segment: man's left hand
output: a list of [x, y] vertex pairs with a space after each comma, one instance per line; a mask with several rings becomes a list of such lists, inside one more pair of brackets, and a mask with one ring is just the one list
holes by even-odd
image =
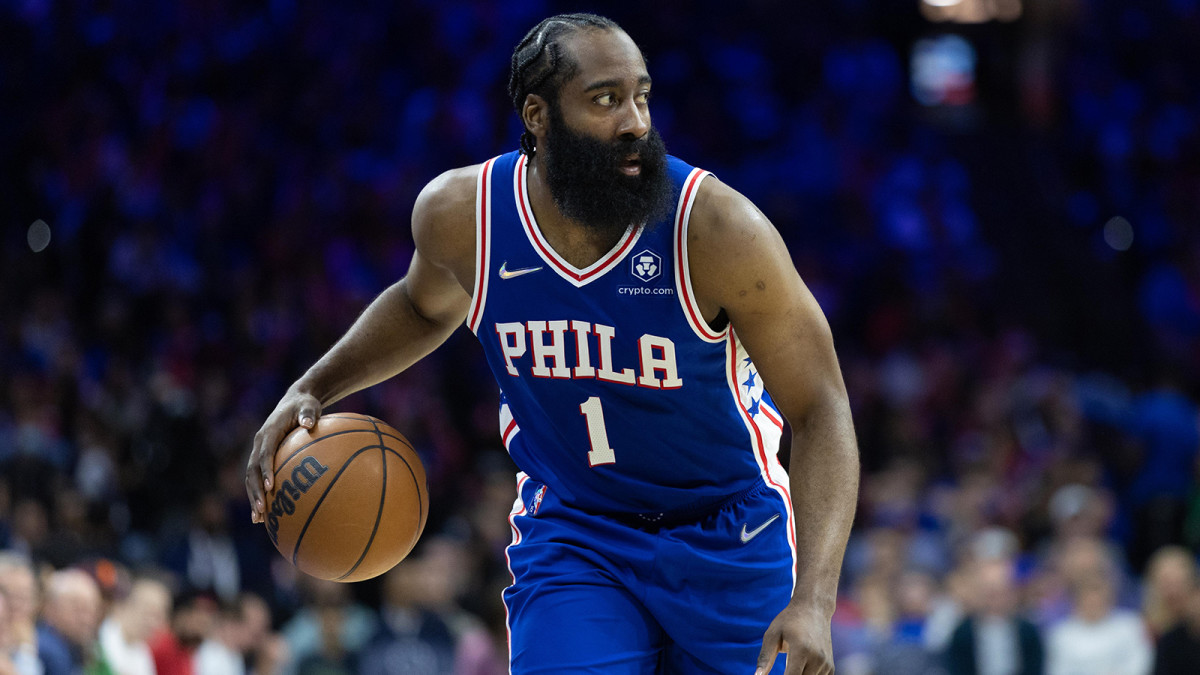
[[770, 671], [779, 653], [787, 652], [787, 664], [785, 675], [831, 675], [834, 671], [832, 652], [831, 625], [830, 616], [809, 604], [793, 601], [772, 621], [764, 635], [763, 645], [757, 663], [756, 675], [764, 675]]

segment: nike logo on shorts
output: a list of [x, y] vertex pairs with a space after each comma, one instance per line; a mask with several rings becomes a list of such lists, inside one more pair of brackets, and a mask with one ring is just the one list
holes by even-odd
[[755, 537], [776, 520], [780, 518], [780, 514], [777, 513], [753, 530], [751, 531], [747, 531], [747, 525], [744, 523], [740, 535], [740, 539], [743, 544], [748, 542]]
[[532, 267], [508, 271], [506, 260], [499, 269], [499, 277], [502, 279], [509, 279], [541, 270], [543, 266]]

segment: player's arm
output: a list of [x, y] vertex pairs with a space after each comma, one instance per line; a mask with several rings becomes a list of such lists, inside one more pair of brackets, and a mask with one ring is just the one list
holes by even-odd
[[830, 625], [836, 601], [839, 574], [857, 502], [859, 468], [857, 447], [848, 401], [829, 326], [817, 302], [798, 275], [782, 239], [768, 220], [749, 200], [711, 176], [702, 182], [689, 229], [689, 256], [698, 303], [707, 320], [716, 320], [723, 312], [753, 360], [771, 396], [793, 429], [789, 475], [795, 519], [797, 578], [791, 602], [767, 630], [759, 666], [767, 672], [779, 651], [789, 651], [787, 675], [832, 672]]
[[322, 409], [346, 396], [396, 375], [438, 347], [463, 322], [470, 302], [474, 251], [475, 166], [444, 173], [424, 188], [414, 204], [412, 223], [415, 251], [407, 274], [372, 301], [340, 340], [291, 386], [255, 436], [247, 467], [246, 484], [253, 522], [262, 522], [266, 507], [265, 490], [270, 490], [274, 451], [285, 436], [298, 425], [312, 428]]

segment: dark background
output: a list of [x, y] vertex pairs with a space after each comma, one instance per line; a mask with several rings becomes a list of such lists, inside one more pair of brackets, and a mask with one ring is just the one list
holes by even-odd
[[[1155, 549], [1167, 543], [1200, 544], [1200, 523], [1187, 518], [1193, 505], [1200, 371], [1200, 177], [1200, 3], [1190, 0], [1130, 4], [1113, 0], [981, 0], [939, 9], [908, 0], [564, 3], [554, 2], [4, 2], [0, 10], [0, 542], [59, 568], [103, 556], [135, 569], [172, 565], [172, 551], [207, 503], [224, 504], [229, 516], [210, 527], [237, 540], [242, 587], [269, 598], [279, 624], [304, 604], [261, 531], [250, 526], [241, 481], [249, 440], [285, 388], [341, 334], [371, 297], [403, 275], [413, 248], [407, 220], [417, 191], [441, 172], [515, 149], [520, 127], [505, 95], [511, 49], [528, 29], [549, 13], [589, 9], [617, 19], [643, 48], [654, 80], [653, 118], [673, 153], [716, 174], [752, 199], [775, 223], [831, 322], [855, 413], [865, 474], [856, 543], [879, 531], [929, 535], [937, 546], [923, 566], [939, 582], [972, 534], [997, 525], [1015, 534], [1031, 575], [1058, 533], [1049, 501], [1064, 485], [1083, 485], [1110, 507], [1094, 534], [1115, 547], [1132, 584]], [[461, 329], [439, 352], [401, 376], [336, 406], [377, 415], [411, 436], [426, 458], [434, 504], [429, 527], [470, 550], [472, 573], [461, 602], [495, 625], [495, 589], [508, 581], [502, 551], [512, 470], [495, 430], [496, 389], [468, 332]], [[973, 81], [949, 79], [943, 102], [921, 101], [913, 88], [916, 52], [950, 35], [974, 53]], [[972, 24], [941, 20], [973, 8], [1000, 17]], [[945, 508], [951, 501], [979, 489], [985, 494], [964, 511]], [[851, 589], [858, 575], [854, 544], [843, 585]], [[42, 220], [53, 235], [44, 251], [35, 239]], [[367, 605], [379, 602], [370, 583], [355, 591]], [[963, 58], [940, 61], [952, 76]]]

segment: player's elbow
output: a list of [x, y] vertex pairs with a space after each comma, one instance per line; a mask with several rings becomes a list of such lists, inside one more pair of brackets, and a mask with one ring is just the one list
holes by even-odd
[[396, 294], [395, 300], [401, 313], [410, 317], [430, 332], [441, 334], [450, 332], [464, 321], [467, 303], [452, 294], [442, 293], [420, 292], [413, 288], [414, 284], [411, 277], [406, 277], [392, 287]]
[[847, 392], [840, 376], [836, 377], [823, 378], [811, 384], [808, 388], [807, 396], [786, 416], [796, 434], [803, 435], [832, 431], [839, 433], [854, 432]]

